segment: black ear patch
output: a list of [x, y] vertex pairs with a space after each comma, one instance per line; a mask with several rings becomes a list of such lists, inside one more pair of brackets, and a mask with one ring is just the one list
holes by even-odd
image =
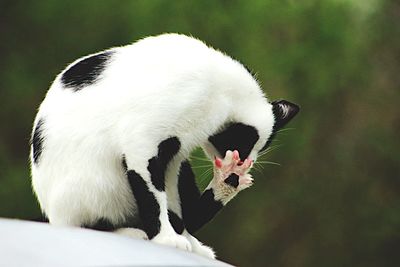
[[110, 50], [101, 53], [90, 56], [81, 60], [70, 67], [62, 74], [61, 81], [65, 87], [69, 87], [74, 91], [78, 91], [85, 86], [92, 84], [96, 81], [105, 68], [108, 61], [114, 52]]
[[251, 151], [258, 140], [259, 136], [258, 131], [252, 126], [247, 125], [240, 123], [233, 123], [226, 128], [222, 131], [214, 135], [209, 137], [209, 140], [218, 151], [223, 158], [227, 150], [239, 150], [240, 158], [245, 159], [248, 157]]
[[273, 108], [272, 108], [275, 119], [275, 123], [273, 129], [274, 133], [275, 132], [283, 127], [298, 113], [300, 109], [298, 105], [292, 103], [285, 100], [278, 100], [280, 101], [276, 101], [272, 102]]
[[272, 108], [275, 120], [275, 121], [272, 132], [269, 138], [264, 146], [260, 151], [266, 150], [265, 149], [269, 146], [276, 135], [277, 131], [283, 127], [299, 112], [300, 108], [298, 105], [292, 103], [285, 100], [278, 100], [280, 101], [276, 101], [272, 102], [273, 108]]

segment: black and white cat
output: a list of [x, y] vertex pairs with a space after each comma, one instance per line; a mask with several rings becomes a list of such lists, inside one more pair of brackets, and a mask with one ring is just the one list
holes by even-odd
[[[170, 245], [214, 258], [214, 252], [191, 235], [211, 219], [235, 194], [253, 184], [249, 171], [259, 152], [268, 146], [276, 132], [297, 114], [299, 107], [287, 101], [268, 102], [256, 80], [239, 62], [193, 38], [176, 34], [164, 34], [159, 36], [149, 37], [127, 46], [114, 48], [78, 59], [57, 76], [40, 107], [34, 123], [31, 154], [32, 184], [42, 210], [47, 216], [51, 224], [113, 230], [123, 234], [147, 238], [157, 243]], [[192, 150], [201, 146], [210, 159], [214, 161], [214, 178], [202, 195], [198, 189], [188, 159]]]

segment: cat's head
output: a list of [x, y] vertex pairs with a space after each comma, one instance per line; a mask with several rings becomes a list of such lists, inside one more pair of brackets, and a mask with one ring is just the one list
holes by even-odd
[[223, 158], [227, 150], [237, 150], [239, 153], [241, 161], [249, 158], [254, 161], [256, 161], [258, 154], [268, 148], [276, 134], [281, 129], [298, 113], [300, 108], [297, 105], [285, 100], [279, 100], [267, 105], [269, 110], [256, 118], [252, 120], [244, 122], [232, 122], [227, 125], [221, 130], [208, 138], [209, 143], [206, 148], [206, 152], [211, 158], [215, 156], [216, 157]]

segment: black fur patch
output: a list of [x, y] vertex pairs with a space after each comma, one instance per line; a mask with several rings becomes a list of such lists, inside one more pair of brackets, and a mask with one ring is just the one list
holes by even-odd
[[122, 166], [124, 170], [125, 174], [127, 172], [128, 168], [126, 161], [125, 155], [123, 155], [122, 158]]
[[196, 218], [195, 218], [201, 194], [196, 184], [195, 180], [195, 176], [190, 165], [189, 161], [184, 161], [181, 165], [178, 178], [178, 190], [181, 202], [182, 216], [185, 226], [191, 229], [193, 222]]
[[43, 142], [44, 138], [43, 133], [43, 128], [44, 120], [40, 118], [36, 125], [33, 135], [32, 140], [33, 160], [35, 164], [38, 164], [40, 157], [42, 153], [43, 147]]
[[61, 77], [61, 81], [65, 87], [71, 87], [74, 91], [78, 91], [85, 86], [92, 84], [96, 81], [106, 67], [108, 61], [114, 52], [110, 50], [97, 54], [91, 56], [83, 59], [73, 65], [66, 70]]
[[194, 233], [211, 220], [224, 205], [220, 202], [215, 200], [213, 191], [211, 189], [207, 190], [201, 195], [195, 181], [195, 176], [188, 161], [184, 161], [181, 165], [180, 171], [179, 173], [178, 188], [181, 201], [182, 215], [185, 227], [190, 233]]
[[181, 234], [183, 233], [184, 229], [184, 225], [183, 221], [177, 214], [170, 210], [168, 210], [169, 221], [171, 224], [176, 233]]
[[95, 224], [91, 225], [82, 225], [82, 227], [91, 229], [95, 230], [104, 231], [113, 231], [117, 229], [110, 221], [104, 218], [102, 218], [98, 220], [97, 221]]
[[149, 191], [148, 187], [146, 183], [140, 175], [133, 170], [129, 170], [127, 173], [129, 183], [136, 200], [139, 212], [140, 217], [143, 224], [143, 229], [146, 233], [149, 239], [151, 239], [159, 233], [161, 225], [159, 218], [160, 214], [160, 207], [153, 193]]
[[215, 198], [214, 193], [212, 189], [208, 189], [202, 194], [197, 204], [193, 209], [192, 213], [190, 215], [186, 220], [184, 217], [185, 226], [189, 233], [194, 233], [207, 223], [214, 218], [217, 213], [222, 209], [223, 205], [220, 201], [216, 201]]
[[167, 167], [169, 163], [172, 159], [178, 152], [180, 148], [180, 140], [176, 137], [171, 137], [161, 142], [158, 147], [158, 154], [154, 157], [149, 160], [148, 169], [151, 175], [152, 184], [153, 183], [157, 190], [161, 191], [165, 191], [165, 174]]
[[246, 159], [249, 155], [255, 144], [258, 141], [259, 137], [258, 131], [254, 127], [240, 123], [233, 123], [226, 128], [222, 131], [214, 135], [209, 137], [209, 140], [214, 146], [220, 154], [221, 157], [224, 157], [227, 150], [238, 150], [242, 160]]
[[238, 187], [239, 183], [239, 176], [237, 174], [233, 173], [224, 181], [224, 182], [236, 188]]

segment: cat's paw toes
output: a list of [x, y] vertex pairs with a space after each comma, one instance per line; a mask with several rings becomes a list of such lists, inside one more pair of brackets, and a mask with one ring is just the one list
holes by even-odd
[[240, 191], [249, 187], [253, 185], [253, 179], [251, 175], [250, 174], [246, 174], [244, 175], [239, 177], [238, 185], [237, 189]]
[[222, 173], [231, 173], [237, 166], [240, 161], [240, 159], [239, 152], [236, 150], [232, 151], [228, 150], [226, 153], [224, 158], [222, 159], [221, 159], [217, 157], [215, 158], [214, 163], [217, 170]]
[[152, 239], [152, 241], [159, 244], [166, 245], [178, 248], [183, 250], [192, 251], [192, 247], [190, 242], [188, 241], [186, 237], [173, 233], [175, 234], [159, 234]]
[[243, 161], [240, 161], [236, 166], [235, 165], [234, 172], [242, 176], [246, 174], [250, 169], [253, 164], [253, 161], [250, 159], [248, 158]]
[[204, 245], [201, 245], [194, 248], [193, 247], [193, 252], [195, 252], [195, 253], [203, 256], [209, 258], [214, 259], [216, 258], [214, 250], [209, 247]]
[[212, 248], [209, 247], [204, 245], [196, 238], [188, 233], [185, 234], [185, 235], [190, 242], [192, 246], [192, 252], [203, 256], [208, 258], [215, 259], [215, 253]]

